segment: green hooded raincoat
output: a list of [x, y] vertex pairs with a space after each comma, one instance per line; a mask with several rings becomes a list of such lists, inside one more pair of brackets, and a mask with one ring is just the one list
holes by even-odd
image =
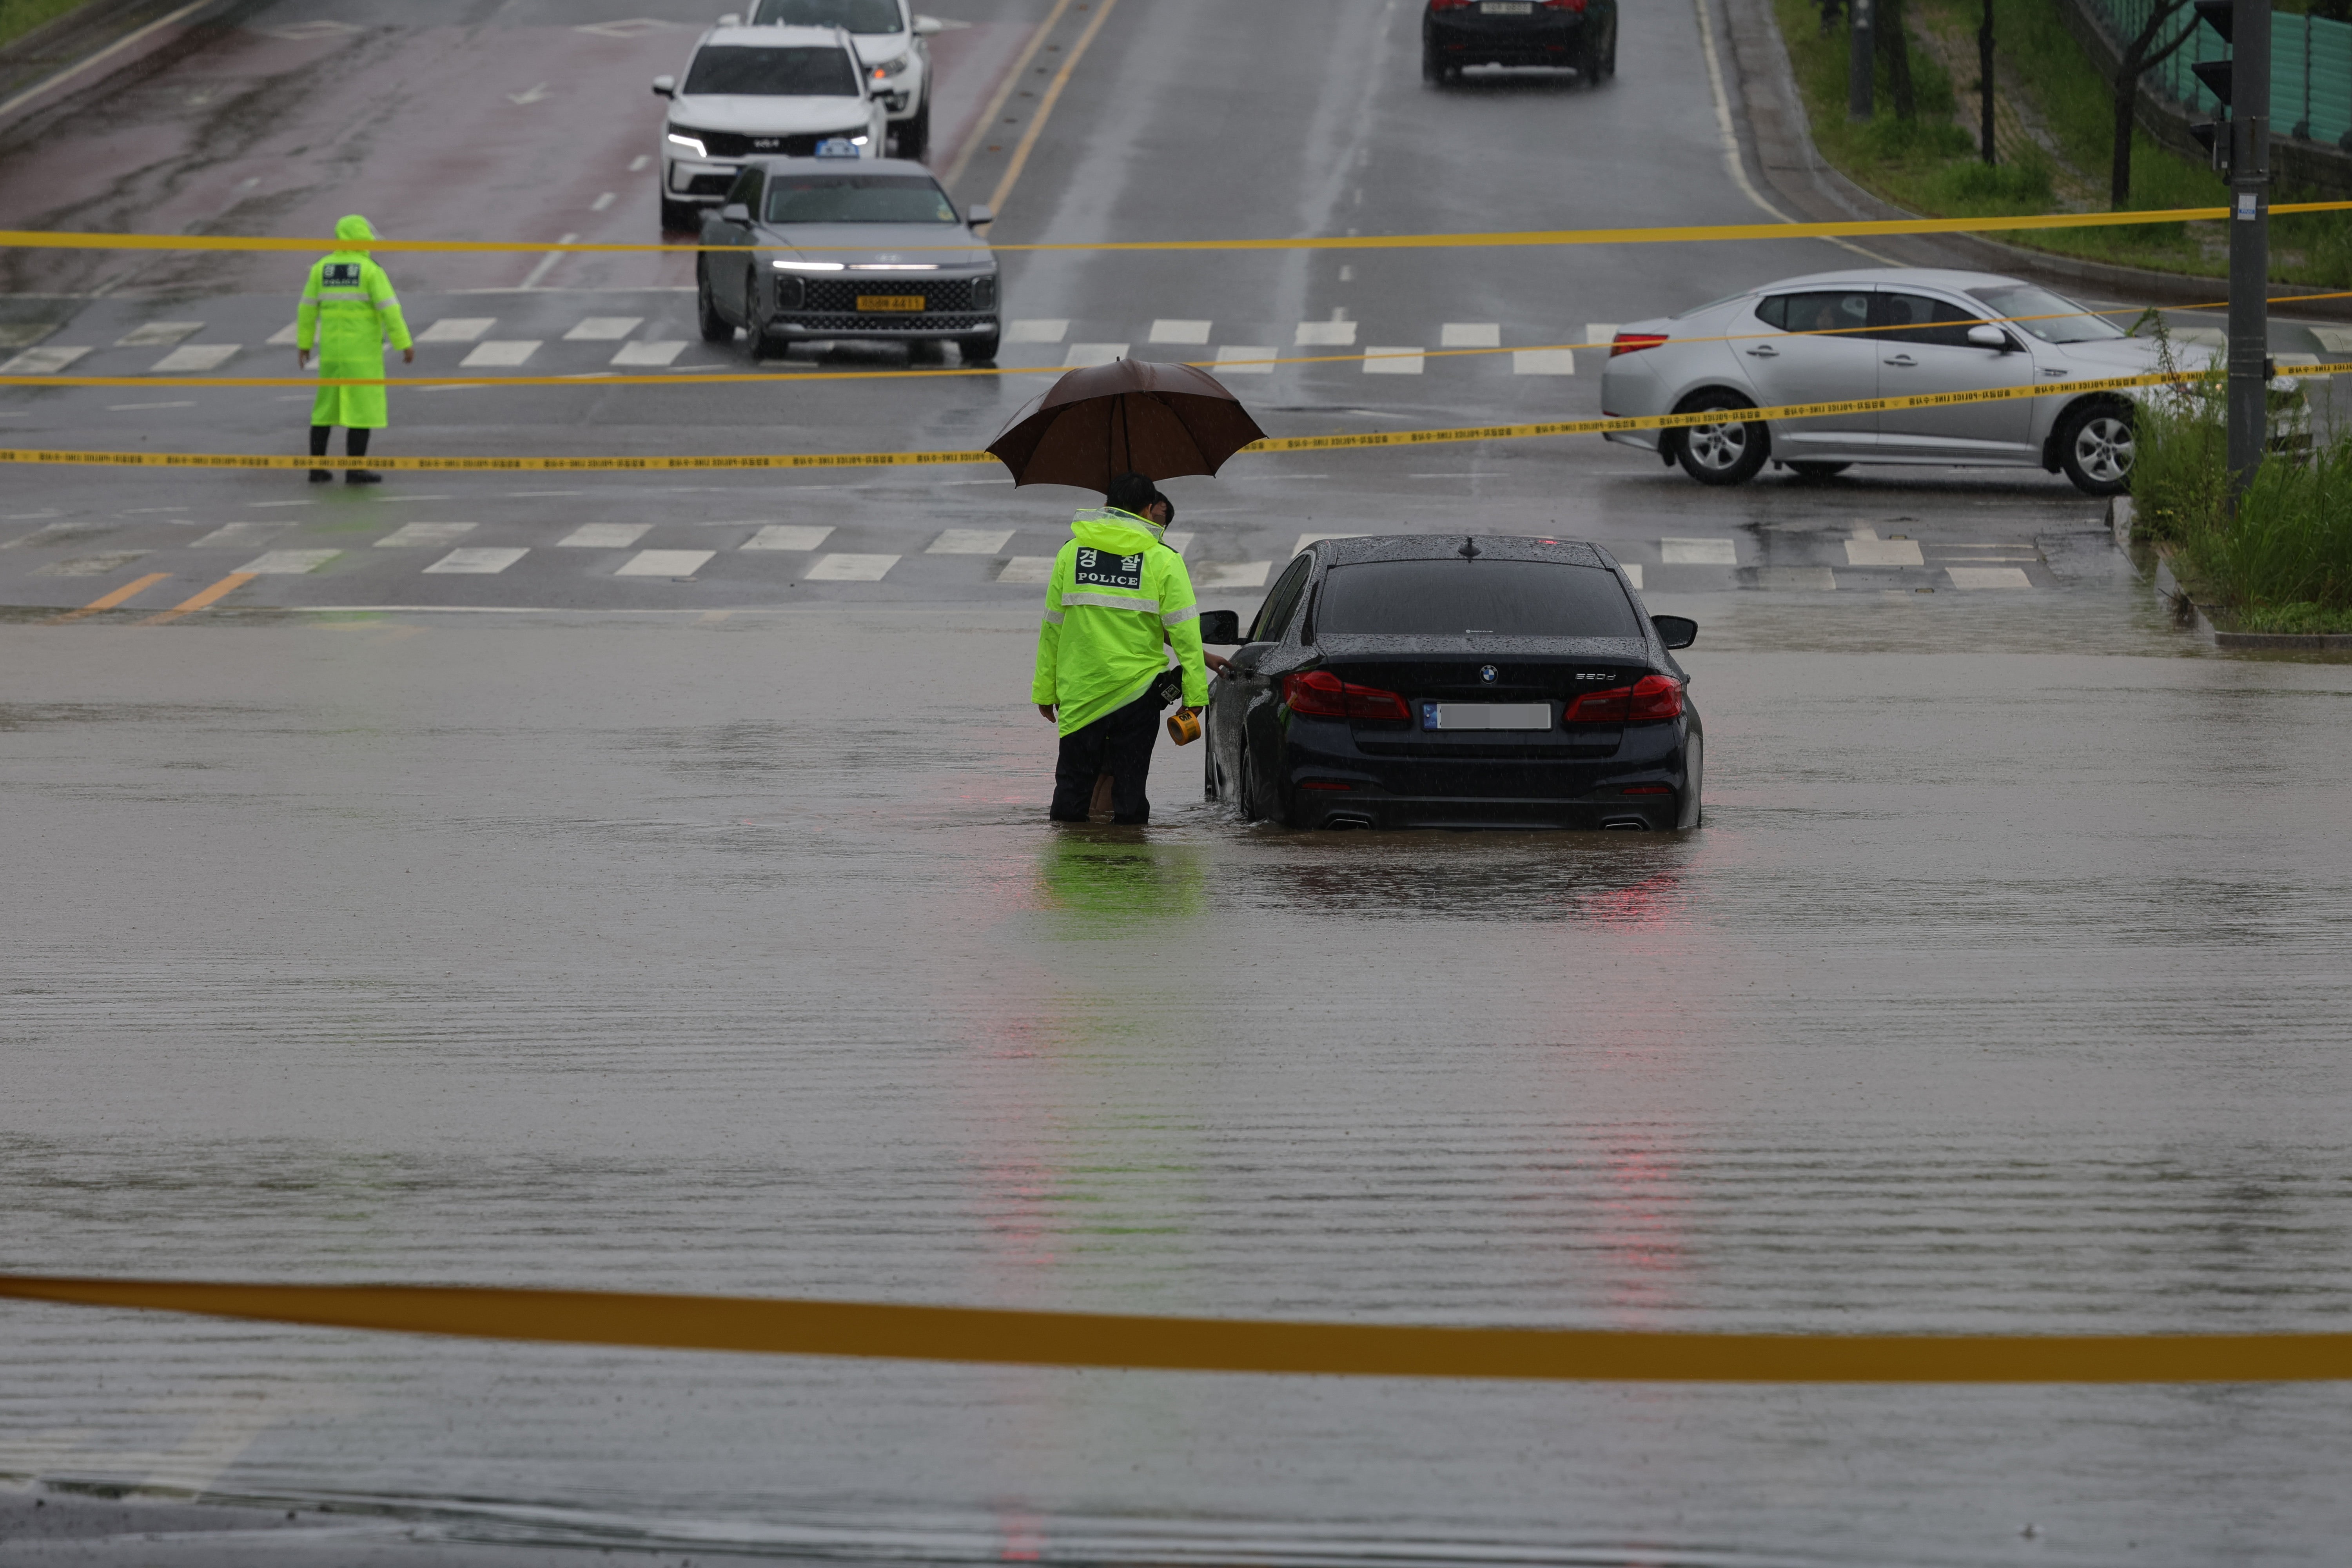
[[[316, 345], [321, 378], [379, 378], [384, 374], [383, 344], [405, 351], [413, 342], [387, 275], [363, 250], [356, 247], [330, 252], [311, 268], [298, 313], [297, 347], [308, 351]], [[383, 386], [320, 386], [310, 420], [314, 426], [340, 426], [349, 428], [381, 428], [387, 424], [387, 401]], [[336, 237], [344, 241], [369, 241], [378, 237], [364, 216], [349, 216], [338, 220]]]
[[1055, 561], [1047, 594], [1033, 682], [1033, 702], [1056, 706], [1059, 732], [1066, 736], [1134, 700], [1167, 669], [1171, 647], [1181, 668], [1184, 703], [1197, 709], [1207, 701], [1207, 683], [1195, 595], [1182, 557], [1161, 541], [1160, 526], [1122, 510], [1107, 508], [1079, 512]]

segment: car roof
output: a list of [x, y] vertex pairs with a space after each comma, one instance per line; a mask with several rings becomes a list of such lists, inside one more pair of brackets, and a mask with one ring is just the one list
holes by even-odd
[[776, 47], [825, 47], [842, 48], [845, 36], [836, 27], [768, 24], [754, 26], [732, 26], [713, 28], [700, 39], [698, 47], [724, 46]]
[[2023, 280], [2009, 276], [1958, 269], [1918, 268], [1849, 268], [1790, 278], [1759, 286], [1749, 292], [1765, 293], [1802, 287], [1843, 286], [1874, 287], [1912, 285], [1958, 290], [1991, 286], [2025, 286]]
[[778, 155], [744, 161], [757, 164], [771, 174], [828, 173], [915, 174], [923, 175], [938, 181], [934, 172], [918, 160], [893, 158], [851, 159], [839, 157], [786, 156]]
[[1475, 545], [1480, 558], [1527, 561], [1546, 561], [1602, 568], [1613, 563], [1594, 544], [1554, 535], [1514, 536], [1450, 532], [1350, 536], [1315, 541], [1307, 549], [1328, 564], [1350, 564], [1378, 561], [1435, 561], [1461, 558], [1465, 541]]

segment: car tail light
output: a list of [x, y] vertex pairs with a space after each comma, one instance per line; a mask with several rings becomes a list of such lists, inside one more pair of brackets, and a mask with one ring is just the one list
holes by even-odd
[[1620, 792], [1622, 795], [1657, 795], [1672, 794], [1672, 787], [1664, 784], [1642, 784], [1624, 787]]
[[1329, 670], [1317, 670], [1282, 678], [1281, 687], [1284, 702], [1296, 713], [1318, 716], [1406, 721], [1412, 716], [1402, 697], [1392, 691], [1347, 683]]
[[1538, 9], [1551, 11], [1562, 11], [1580, 15], [1586, 8], [1588, 0], [1538, 0]]
[[1662, 345], [1669, 340], [1665, 333], [1619, 331], [1613, 338], [1611, 347], [1611, 358]]
[[1584, 693], [1572, 700], [1562, 716], [1562, 723], [1594, 722], [1632, 722], [1667, 720], [1680, 716], [1684, 710], [1682, 684], [1671, 678], [1654, 674], [1643, 676], [1633, 685]]
[[1429, 10], [1435, 12], [1459, 11], [1469, 9], [1478, 0], [1430, 0]]

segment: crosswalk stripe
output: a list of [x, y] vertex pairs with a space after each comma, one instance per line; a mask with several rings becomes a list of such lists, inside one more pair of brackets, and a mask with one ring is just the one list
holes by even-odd
[[415, 334], [414, 341], [419, 343], [475, 342], [496, 323], [496, 318], [446, 318], [435, 321], [422, 332]]
[[691, 576], [718, 553], [710, 550], [674, 550], [653, 549], [640, 551], [615, 571], [614, 575], [679, 577]]
[[1496, 348], [1500, 346], [1500, 323], [1448, 322], [1441, 326], [1441, 348]]
[[[1270, 374], [1276, 367], [1268, 362], [1279, 357], [1279, 351], [1273, 346], [1228, 344], [1218, 347], [1215, 357], [1215, 369], [1220, 375], [1244, 374]], [[1262, 363], [1234, 363], [1253, 361]]]
[[830, 525], [765, 525], [740, 548], [748, 551], [814, 552], [836, 530]]
[[1027, 319], [1012, 321], [1006, 324], [1003, 342], [1013, 343], [1058, 343], [1065, 340], [1070, 324], [1067, 319]]
[[514, 341], [493, 340], [479, 342], [459, 363], [459, 368], [507, 368], [519, 367], [530, 360], [541, 345], [541, 341], [530, 340]]
[[1064, 363], [1071, 368], [1106, 364], [1126, 357], [1130, 344], [1124, 342], [1071, 343]]
[[587, 317], [580, 321], [562, 335], [565, 342], [616, 342], [626, 339], [643, 321], [642, 317]]
[[1522, 375], [1571, 375], [1575, 374], [1574, 351], [1563, 349], [1517, 350], [1512, 355], [1514, 374]]
[[1157, 319], [1151, 325], [1148, 341], [1153, 343], [1189, 344], [1203, 344], [1208, 343], [1213, 323], [1208, 320]]
[[267, 346], [280, 347], [295, 346], [299, 341], [299, 327], [298, 322], [289, 322], [269, 336], [266, 341]]
[[250, 546], [264, 542], [282, 531], [291, 524], [279, 522], [241, 521], [225, 524], [192, 542], [194, 547], [218, 547]]
[[1990, 566], [1977, 567], [1953, 566], [1945, 568], [1954, 588], [1963, 590], [2030, 589], [2033, 586], [2024, 569], [2015, 566]]
[[684, 340], [667, 340], [624, 343], [609, 361], [616, 368], [625, 366], [660, 368], [669, 366], [689, 344]]
[[1621, 563], [1621, 566], [1634, 588], [1642, 591], [1644, 587], [1643, 564], [1638, 563]]
[[1008, 559], [998, 573], [995, 581], [1001, 584], [1039, 585], [1050, 584], [1055, 556], [1016, 556]]
[[1659, 541], [1662, 564], [1737, 565], [1736, 542], [1728, 539], [1709, 538], [1664, 538]]
[[807, 580], [823, 581], [869, 582], [881, 580], [901, 557], [895, 554], [835, 553], [824, 556], [814, 563], [804, 575]]
[[1193, 532], [1171, 530], [1162, 534], [1162, 542], [1182, 557], [1196, 536]]
[[523, 558], [530, 552], [523, 548], [469, 547], [454, 550], [423, 569], [426, 574], [494, 574], [500, 573]]
[[1621, 324], [1613, 322], [1589, 322], [1584, 325], [1585, 342], [1590, 344], [1605, 345], [1611, 344], [1621, 329]]
[[198, 373], [215, 370], [226, 363], [240, 351], [242, 344], [205, 344], [202, 345], [184, 345], [174, 349], [149, 368], [152, 373]]
[[1003, 550], [1013, 535], [1013, 530], [950, 529], [943, 531], [928, 546], [926, 553], [949, 554], [994, 554]]
[[1424, 373], [1424, 350], [1418, 345], [1410, 347], [1382, 346], [1367, 347], [1362, 363], [1363, 373], [1380, 374], [1421, 374]]
[[165, 346], [174, 345], [203, 329], [204, 322], [184, 321], [151, 321], [135, 328], [116, 341], [115, 346], [120, 348]]
[[1843, 542], [1848, 565], [1858, 567], [1897, 567], [1924, 565], [1924, 560], [1918, 542], [1911, 540], [1852, 539]]
[[308, 574], [344, 552], [339, 549], [294, 549], [268, 552], [237, 569], [238, 574], [249, 575], [272, 574]]
[[556, 543], [558, 547], [614, 549], [629, 547], [651, 529], [649, 524], [592, 523], [580, 526]]
[[0, 365], [0, 374], [19, 375], [51, 374], [60, 373], [93, 351], [90, 347], [57, 345], [34, 347], [22, 351]]
[[478, 526], [470, 522], [411, 522], [373, 542], [375, 548], [396, 548], [448, 545]]
[[1356, 343], [1359, 322], [1346, 321], [1300, 322], [1297, 325], [1294, 341], [1295, 346], [1352, 346]]
[[1755, 586], [1760, 590], [1781, 592], [1833, 592], [1836, 588], [1834, 574], [1830, 567], [1775, 566], [1757, 569]]

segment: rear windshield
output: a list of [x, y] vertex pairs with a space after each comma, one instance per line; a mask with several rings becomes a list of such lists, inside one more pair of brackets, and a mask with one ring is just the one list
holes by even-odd
[[731, 46], [712, 46], [700, 50], [693, 61], [684, 89], [687, 94], [721, 94], [773, 96], [856, 96], [860, 90], [857, 74], [843, 48]]
[[778, 174], [772, 178], [766, 214], [769, 223], [783, 224], [854, 223], [950, 224], [959, 221], [953, 207], [930, 178], [919, 174]]
[[1318, 632], [1337, 635], [1456, 636], [1471, 633], [1506, 637], [1633, 637], [1641, 636], [1632, 605], [1612, 574], [1601, 569], [1561, 563], [1481, 558], [1367, 563], [1334, 567], [1326, 576], [1316, 616]]
[[763, 0], [754, 16], [754, 23], [829, 26], [839, 26], [855, 34], [888, 34], [902, 30], [898, 0]]

